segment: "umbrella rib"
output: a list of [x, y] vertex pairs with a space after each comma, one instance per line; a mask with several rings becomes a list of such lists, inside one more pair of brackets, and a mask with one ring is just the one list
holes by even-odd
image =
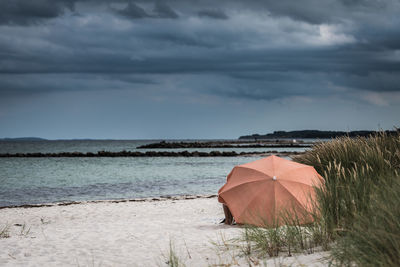
[[275, 167], [276, 161], [276, 156], [273, 156], [271, 160], [272, 162], [271, 166], [272, 168], [272, 172], [274, 176], [276, 173], [275, 171], [276, 167], [275, 169], [276, 165]]
[[[246, 181], [242, 183], [238, 184], [233, 187], [228, 189], [229, 190], [223, 191], [226, 192], [238, 186], [251, 182], [263, 181], [264, 179], [265, 178], [261, 178], [259, 179], [250, 181]], [[269, 175], [262, 172], [258, 170], [246, 167], [240, 166], [235, 167], [238, 168], [243, 168], [248, 169], [252, 171], [254, 171], [260, 174], [270, 177]], [[220, 192], [227, 184], [227, 183], [219, 190]], [[233, 170], [228, 174], [228, 177], [232, 174]]]
[[302, 182], [289, 180], [283, 179], [279, 179], [282, 181], [287, 182], [296, 183], [308, 186], [312, 186], [314, 185], [307, 184]]
[[240, 165], [242, 166], [238, 166], [238, 168], [243, 168], [258, 172], [259, 173], [265, 175], [269, 177], [270, 177], [272, 176], [259, 170], [253, 168], [247, 167]]
[[303, 207], [303, 206], [297, 199], [286, 187], [279, 183], [283, 188], [283, 189], [289, 193], [289, 194], [293, 196], [294, 199], [299, 206], [300, 207], [305, 211], [307, 210]]
[[276, 182], [274, 182], [273, 185], [273, 214], [274, 218], [276, 214], [276, 192], [275, 188], [276, 186]]
[[297, 168], [293, 168], [289, 170], [287, 170], [281, 173], [280, 175], [283, 175], [290, 172], [295, 171], [299, 171], [299, 169], [307, 168], [311, 168], [315, 170], [312, 166], [300, 166]]

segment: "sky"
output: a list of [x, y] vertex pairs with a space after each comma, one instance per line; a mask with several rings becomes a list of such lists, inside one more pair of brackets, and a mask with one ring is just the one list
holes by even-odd
[[400, 1], [396, 0], [242, 0], [166, 0], [162, 1], [142, 0], [0, 0], [0, 137], [33, 136], [52, 139], [71, 139], [78, 138], [113, 139], [237, 138], [242, 135], [257, 133], [261, 134], [281, 130], [317, 129], [322, 130], [367, 130], [390, 129], [400, 126], [400, 15]]

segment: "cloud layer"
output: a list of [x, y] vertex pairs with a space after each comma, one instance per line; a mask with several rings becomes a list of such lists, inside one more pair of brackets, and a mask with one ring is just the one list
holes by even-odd
[[83, 91], [87, 92], [125, 90], [144, 94], [152, 92], [162, 98], [186, 95], [235, 101], [248, 101], [261, 100], [270, 101], [334, 99], [368, 104], [378, 107], [390, 106], [396, 110], [400, 88], [400, 3], [395, 0], [331, 0], [327, 1], [307, 0], [301, 2], [260, 0], [238, 1], [185, 1], [181, 0], [159, 1], [138, 1], [117, 0], [113, 1], [73, 0], [54, 1], [46, 0], [29, 1], [17, 0], [0, 1], [0, 99], [20, 99], [44, 94]]

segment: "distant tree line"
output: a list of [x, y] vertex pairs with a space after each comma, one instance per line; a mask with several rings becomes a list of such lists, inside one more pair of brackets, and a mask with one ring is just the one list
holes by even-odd
[[[239, 139], [268, 139], [291, 138], [317, 138], [326, 139], [339, 137], [343, 136], [356, 137], [366, 137], [378, 133], [375, 131], [351, 131], [347, 132], [341, 131], [331, 131], [309, 130], [300, 130], [298, 131], [274, 131], [273, 133], [263, 134], [265, 135], [256, 134], [241, 136], [240, 135]], [[400, 134], [400, 129], [395, 129], [397, 130], [390, 131], [388, 130], [384, 132], [387, 134]]]

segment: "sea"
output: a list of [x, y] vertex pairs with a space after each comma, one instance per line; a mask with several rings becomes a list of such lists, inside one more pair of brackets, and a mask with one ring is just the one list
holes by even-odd
[[[110, 157], [71, 157], [49, 158], [10, 157], [0, 158], [0, 207], [61, 202], [104, 200], [112, 200], [190, 195], [204, 195], [217, 194], [218, 190], [225, 182], [228, 174], [234, 166], [259, 159], [263, 156], [242, 156], [240, 157]], [[124, 151], [190, 151], [209, 152], [214, 150], [223, 151], [248, 152], [273, 150], [280, 151], [303, 151], [307, 148], [206, 148], [162, 149], [137, 149], [138, 146], [161, 141], [162, 140], [62, 140], [44, 141], [0, 141], [0, 153], [27, 153], [88, 152], [109, 151], [113, 152]], [[189, 140], [199, 142], [212, 140]], [[188, 140], [171, 140], [175, 141], [190, 141]]]

